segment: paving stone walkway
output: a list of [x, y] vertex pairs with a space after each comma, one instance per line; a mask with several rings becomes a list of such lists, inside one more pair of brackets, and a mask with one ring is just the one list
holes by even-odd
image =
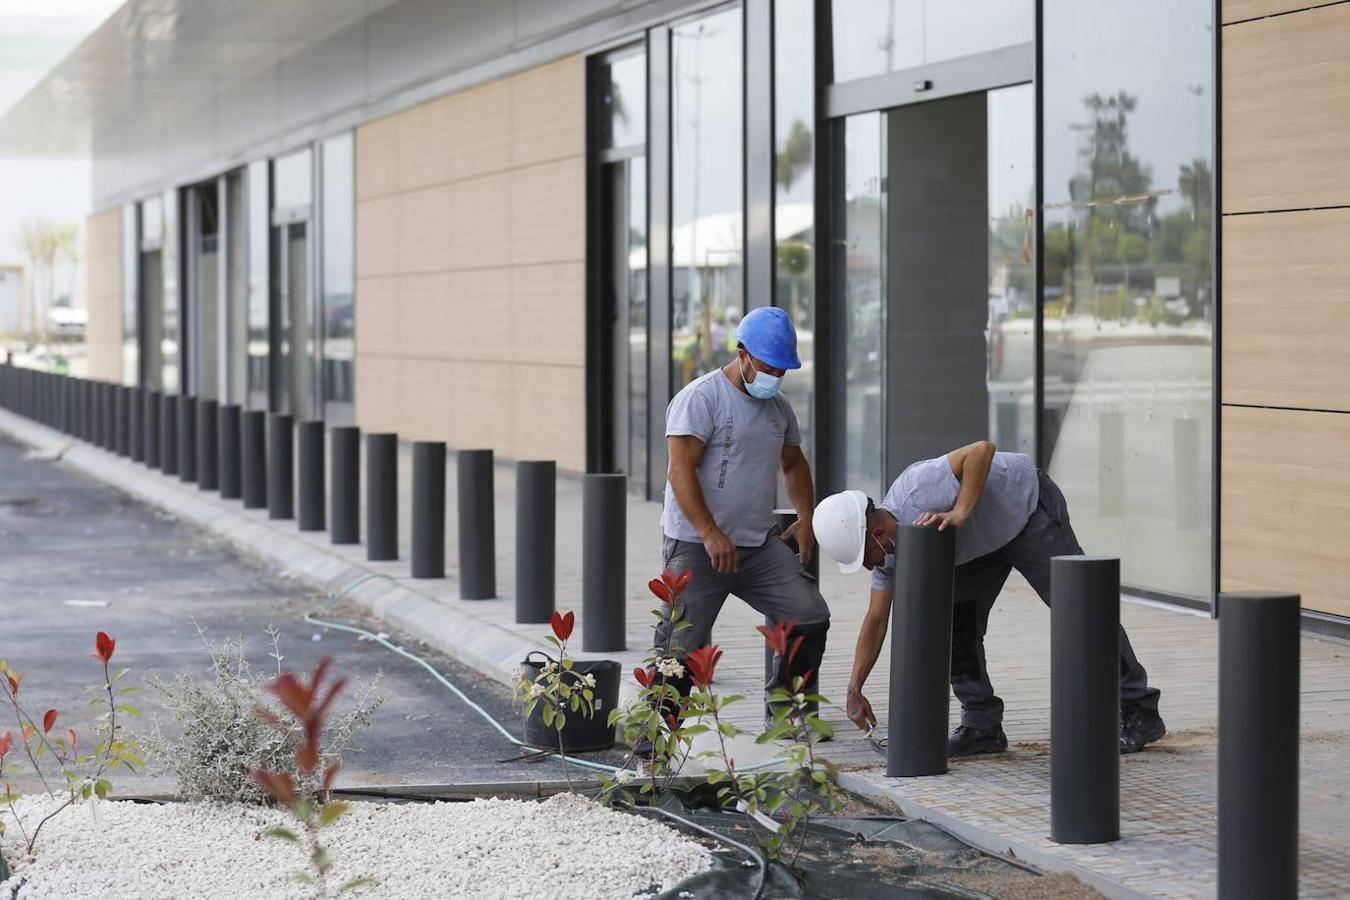
[[[1122, 760], [1122, 840], [1111, 845], [1065, 846], [1049, 842], [1049, 612], [1015, 573], [991, 615], [986, 645], [992, 679], [1007, 707], [1004, 724], [1012, 746], [1006, 755], [954, 762], [944, 777], [887, 779], [882, 761], [835, 706], [825, 713], [839, 735], [825, 752], [840, 767], [847, 787], [892, 799], [905, 811], [948, 825], [988, 849], [1011, 850], [1033, 862], [1071, 869], [1114, 896], [1213, 897], [1216, 887], [1217, 626], [1206, 616], [1125, 597], [1121, 615], [1152, 682], [1160, 688], [1169, 737], [1148, 751]], [[332, 580], [331, 572], [367, 582], [350, 593], [443, 649], [503, 679], [529, 642], [540, 640], [542, 626], [513, 623], [515, 482], [507, 465], [496, 469], [497, 601], [466, 601], [458, 598], [454, 460], [448, 479], [447, 580], [419, 582], [408, 578], [411, 460], [405, 446], [400, 469], [401, 562], [365, 563], [363, 547], [332, 547], [324, 533], [299, 533], [294, 522], [268, 521], [266, 515], [80, 444], [67, 453], [70, 463], [230, 535], [260, 554], [283, 555], [300, 571]], [[1306, 636], [1302, 642], [1301, 892], [1304, 897], [1343, 896], [1350, 879], [1350, 645]], [[627, 651], [602, 655], [620, 659], [627, 669], [641, 660], [650, 637], [651, 599], [644, 584], [660, 571], [659, 506], [633, 498], [623, 539], [628, 549]], [[822, 669], [822, 692], [842, 701], [868, 588], [865, 575], [847, 577], [826, 569], [821, 587], [833, 611], [830, 645]], [[726, 652], [718, 677], [722, 688], [753, 696], [762, 682], [763, 644], [753, 627], [763, 619], [732, 598], [716, 628], [715, 639]], [[581, 611], [581, 481], [560, 475], [558, 490], [558, 607]], [[51, 447], [63, 438], [0, 410], [0, 427], [29, 442]], [[887, 649], [866, 690], [882, 723], [887, 716]], [[422, 605], [404, 617], [405, 601], [383, 601], [367, 573], [384, 576]], [[758, 705], [747, 699], [732, 716], [747, 728], [759, 719]], [[736, 748], [738, 762], [751, 758], [755, 747]], [[459, 625], [442, 625], [442, 612]]]

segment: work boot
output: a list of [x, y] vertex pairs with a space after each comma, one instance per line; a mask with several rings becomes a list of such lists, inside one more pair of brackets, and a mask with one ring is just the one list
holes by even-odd
[[949, 759], [984, 754], [1005, 752], [1009, 743], [1000, 725], [990, 729], [980, 729], [962, 725], [957, 727], [949, 739], [947, 754]]
[[1120, 753], [1125, 754], [1139, 752], [1149, 743], [1157, 741], [1166, 734], [1165, 725], [1157, 711], [1132, 704], [1122, 705], [1120, 741]]

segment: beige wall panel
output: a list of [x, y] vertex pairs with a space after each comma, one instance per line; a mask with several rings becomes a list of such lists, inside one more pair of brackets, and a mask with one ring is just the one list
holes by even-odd
[[450, 295], [451, 274], [445, 272], [404, 276], [399, 282], [398, 325], [398, 349], [402, 356], [413, 358], [445, 358], [449, 350], [453, 333], [453, 307]]
[[1350, 165], [1345, 164], [1350, 146], [1350, 12], [1349, 3], [1223, 28], [1223, 211], [1233, 212], [1350, 205]]
[[399, 196], [392, 195], [359, 202], [356, 207], [355, 239], [356, 243], [355, 268], [357, 278], [399, 274], [400, 269], [399, 226], [401, 201]]
[[448, 267], [452, 269], [480, 268], [507, 265], [511, 259], [512, 219], [512, 202], [513, 182], [519, 178], [515, 173], [500, 173], [457, 182], [451, 185], [451, 247]]
[[578, 471], [585, 470], [584, 444], [585, 428], [584, 387], [585, 373], [581, 368], [519, 365], [515, 367], [516, 384], [530, 384], [530, 390], [517, 392], [515, 403], [515, 459], [555, 459], [562, 468]]
[[1350, 469], [1344, 462], [1350, 455], [1350, 414], [1228, 407], [1223, 409], [1221, 528], [1221, 589], [1226, 590], [1288, 589], [1302, 594], [1304, 607], [1339, 615], [1350, 615], [1350, 559], [1345, 536], [1350, 533]]
[[400, 418], [400, 437], [409, 440], [451, 441], [453, 432], [449, 387], [451, 383], [453, 362], [434, 359], [405, 359], [400, 364], [401, 405]]
[[512, 248], [512, 261], [518, 264], [576, 261], [584, 259], [584, 174], [582, 157], [520, 169], [515, 172]]
[[456, 180], [504, 170], [510, 166], [511, 140], [511, 87], [508, 80], [503, 79], [475, 87], [448, 97], [450, 127], [446, 138], [449, 149], [451, 178]]
[[493, 448], [500, 456], [515, 458], [512, 409], [514, 397], [512, 368], [509, 364], [492, 362], [453, 362], [450, 369], [450, 389], [447, 395], [450, 401], [453, 429], [450, 444], [457, 449]]
[[395, 191], [399, 184], [398, 161], [398, 116], [389, 116], [359, 126], [355, 131], [355, 155], [356, 197], [358, 201], [386, 195]]
[[400, 290], [399, 279], [393, 275], [374, 278], [361, 278], [357, 280], [354, 312], [355, 348], [358, 359], [363, 359], [367, 356], [395, 356], [399, 354]]
[[1231, 403], [1350, 411], [1350, 214], [1350, 208], [1224, 217], [1223, 228], [1223, 401]]
[[1222, 0], [1221, 16], [1223, 23], [1235, 22], [1331, 4], [1343, 0]]
[[520, 74], [512, 79], [513, 103], [513, 164], [517, 167], [584, 154], [585, 150], [585, 71], [584, 56], [577, 55]]
[[386, 431], [397, 431], [400, 426], [400, 410], [401, 402], [399, 360], [392, 357], [368, 355], [361, 355], [355, 367], [355, 410], [356, 424], [365, 432]]
[[451, 189], [450, 185], [440, 185], [399, 194], [398, 231], [399, 235], [400, 273], [407, 274], [441, 271], [447, 268], [452, 237]]
[[84, 269], [88, 322], [86, 336], [89, 377], [117, 382], [122, 379], [122, 313], [121, 209], [114, 208], [87, 218], [85, 232], [86, 259]]
[[449, 138], [452, 126], [450, 97], [446, 95], [398, 114], [398, 136], [399, 186], [401, 190], [409, 190], [446, 182], [452, 177], [452, 148]]
[[450, 274], [453, 324], [452, 351], [455, 359], [506, 363], [510, 361], [512, 316], [512, 272], [507, 267], [461, 271]]
[[518, 363], [561, 365], [585, 367], [585, 318], [584, 263], [571, 263], [518, 267], [514, 269], [511, 310], [510, 346], [512, 359]]

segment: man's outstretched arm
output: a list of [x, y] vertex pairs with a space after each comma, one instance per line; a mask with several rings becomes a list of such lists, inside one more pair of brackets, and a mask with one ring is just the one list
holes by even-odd
[[859, 729], [866, 730], [877, 723], [869, 701], [862, 693], [862, 688], [878, 657], [888, 629], [893, 592], [872, 588], [869, 606], [862, 623], [856, 646], [851, 676], [847, 690], [846, 713]]
[[939, 532], [949, 526], [959, 527], [965, 524], [976, 505], [985, 488], [996, 449], [995, 445], [988, 441], [978, 441], [948, 453], [947, 459], [953, 473], [961, 485], [955, 503], [950, 511], [933, 511], [925, 512], [915, 520], [914, 524], [922, 526], [937, 522]]

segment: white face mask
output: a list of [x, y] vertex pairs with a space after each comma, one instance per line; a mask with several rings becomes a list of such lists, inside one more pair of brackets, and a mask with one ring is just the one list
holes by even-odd
[[752, 382], [745, 379], [744, 362], [741, 369], [742, 379], [747, 391], [754, 398], [764, 400], [770, 399], [778, 394], [781, 386], [781, 377], [756, 370], [755, 378]]
[[881, 567], [892, 572], [894, 571], [895, 565], [895, 553], [892, 551], [888, 553], [885, 548], [877, 538], [869, 532], [869, 534], [877, 545], [883, 551], [884, 557]]

